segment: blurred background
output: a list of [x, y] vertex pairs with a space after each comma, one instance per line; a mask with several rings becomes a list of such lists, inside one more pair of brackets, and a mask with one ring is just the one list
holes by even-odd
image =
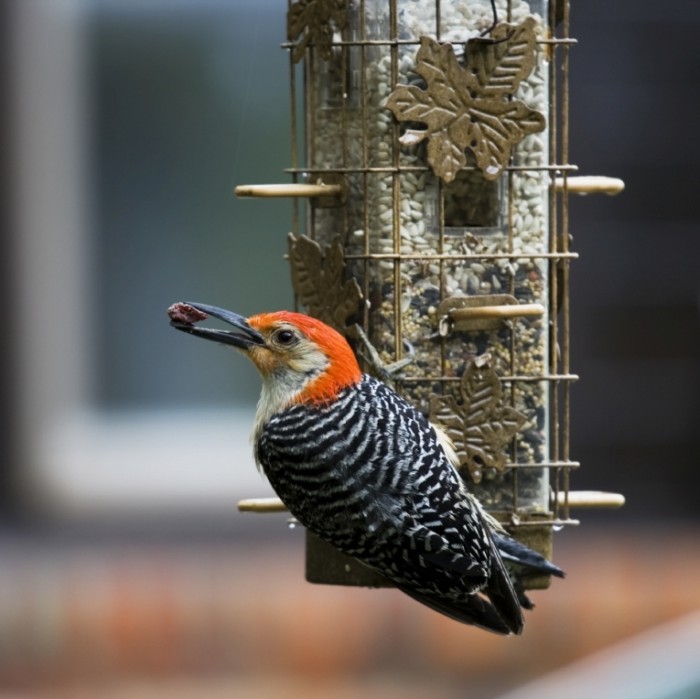
[[571, 487], [625, 493], [624, 510], [581, 512], [582, 525], [555, 534], [555, 560], [569, 576], [538, 593], [522, 639], [504, 639], [453, 623], [394, 592], [312, 586], [303, 581], [303, 534], [281, 515], [239, 515], [237, 499], [271, 494], [252, 462], [248, 437], [259, 385], [252, 366], [213, 346], [205, 346], [169, 329], [165, 311], [172, 302], [190, 298], [249, 313], [291, 306], [286, 250], [290, 203], [235, 200], [235, 184], [284, 181], [289, 160], [288, 89], [284, 0], [5, 0], [0, 3], [0, 161], [1, 191], [0, 286], [3, 296], [0, 450], [0, 697], [365, 697], [497, 697], [572, 696], [697, 697], [700, 683], [689, 653], [700, 634], [700, 504], [700, 243], [696, 167], [700, 151], [694, 128], [700, 101], [700, 5], [690, 0], [572, 0], [571, 159], [583, 173], [621, 177], [628, 188], [618, 197], [573, 198], [571, 228], [580, 259], [572, 265], [572, 365], [581, 380], [573, 387], [572, 458], [582, 462]]

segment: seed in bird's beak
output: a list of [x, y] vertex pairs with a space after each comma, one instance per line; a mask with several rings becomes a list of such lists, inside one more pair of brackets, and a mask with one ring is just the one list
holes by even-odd
[[168, 315], [172, 322], [183, 325], [192, 325], [205, 319], [209, 316], [202, 311], [186, 303], [178, 302], [171, 305], [168, 309]]
[[[230, 311], [213, 306], [191, 302], [179, 302], [172, 305], [168, 310], [171, 326], [176, 329], [201, 338], [233, 346], [242, 350], [249, 350], [253, 345], [263, 346], [265, 341], [261, 334], [249, 325], [246, 318]], [[196, 324], [210, 317], [220, 320], [232, 326], [233, 330], [226, 330], [203, 328]]]

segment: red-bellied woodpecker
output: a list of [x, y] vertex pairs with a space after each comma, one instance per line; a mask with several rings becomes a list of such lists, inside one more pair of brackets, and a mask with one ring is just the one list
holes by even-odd
[[[332, 545], [380, 572], [411, 597], [454, 619], [500, 633], [520, 633], [523, 625], [521, 606], [531, 606], [522, 593], [515, 591], [507, 569], [524, 567], [559, 575], [561, 571], [536, 553], [508, 536], [471, 495], [452, 463], [453, 453], [445, 437], [420, 413], [384, 383], [362, 372], [349, 345], [338, 332], [310, 316], [289, 312], [264, 313], [247, 318], [222, 309], [198, 303], [174, 304], [169, 310], [172, 326], [187, 333], [233, 346], [251, 359], [263, 378], [253, 434], [255, 459], [282, 500], [300, 523]], [[209, 329], [194, 325], [210, 315], [230, 325], [230, 330]]]

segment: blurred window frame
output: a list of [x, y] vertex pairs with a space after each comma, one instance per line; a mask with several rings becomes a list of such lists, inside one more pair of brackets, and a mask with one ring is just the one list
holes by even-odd
[[90, 333], [91, 293], [90, 177], [88, 159], [89, 112], [86, 96], [86, 47], [84, 2], [80, 0], [15, 0], [10, 9], [9, 77], [11, 114], [12, 234], [11, 246], [13, 295], [13, 382], [18, 395], [15, 414], [19, 496], [57, 514], [97, 516], [163, 510], [174, 514], [230, 512], [239, 497], [272, 493], [253, 466], [249, 434], [252, 417], [251, 410], [105, 410], [92, 402]]

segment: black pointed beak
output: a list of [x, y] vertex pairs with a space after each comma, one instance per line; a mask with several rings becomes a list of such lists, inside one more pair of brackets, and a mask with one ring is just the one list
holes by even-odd
[[[239, 349], [248, 349], [254, 345], [261, 346], [265, 344], [264, 338], [256, 330], [251, 327], [243, 316], [224, 309], [200, 303], [186, 302], [173, 304], [168, 310], [171, 326], [182, 331], [195, 336], [225, 344], [231, 345]], [[205, 319], [209, 316], [214, 317], [232, 326], [233, 330], [223, 330], [199, 327], [194, 324]]]

